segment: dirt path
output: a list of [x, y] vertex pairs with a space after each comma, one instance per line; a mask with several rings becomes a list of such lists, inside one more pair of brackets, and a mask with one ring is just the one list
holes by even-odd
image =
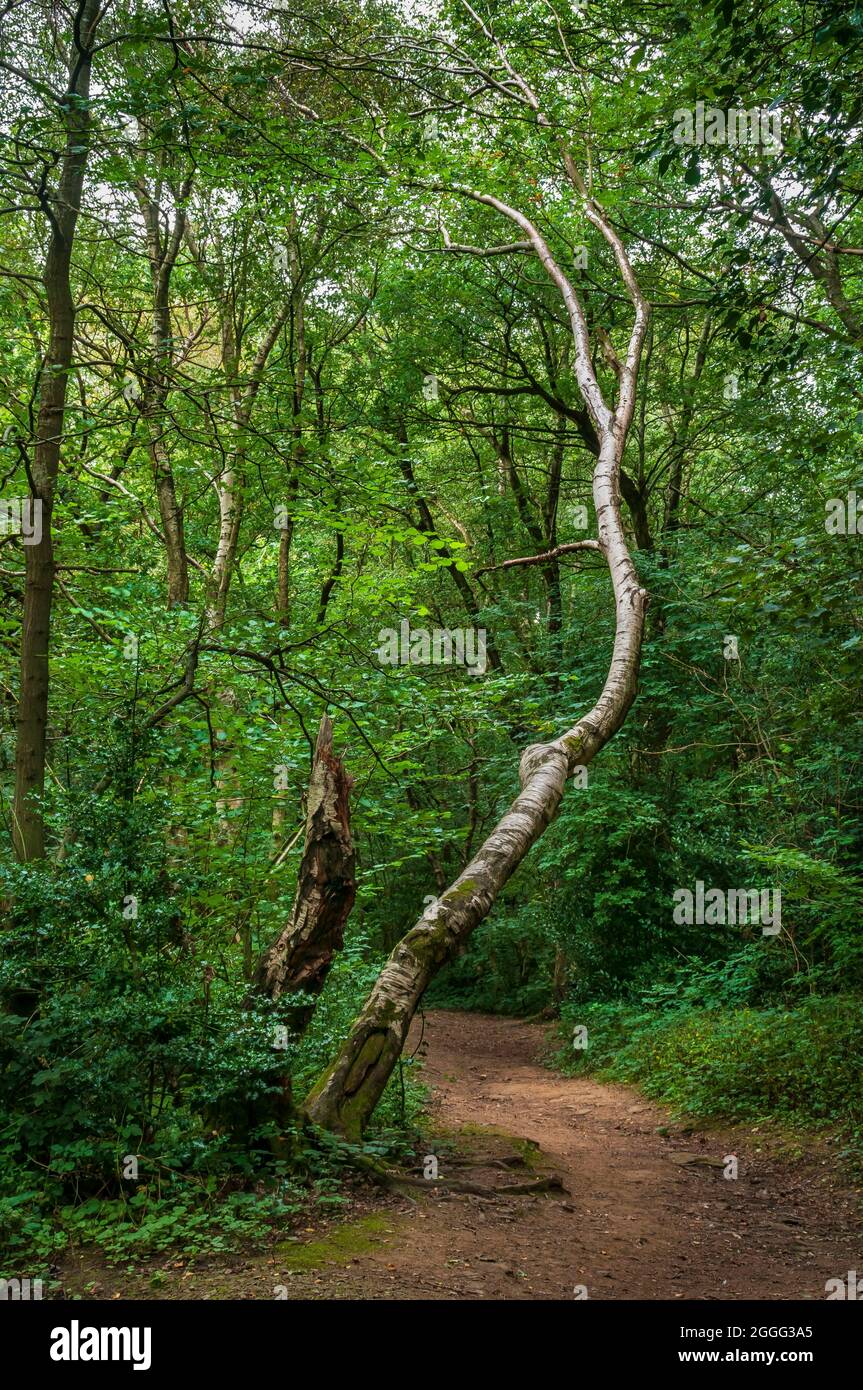
[[[440, 1175], [496, 1187], [551, 1171], [560, 1174], [568, 1192], [490, 1200], [474, 1195], [437, 1192], [401, 1206], [385, 1244], [325, 1278], [312, 1297], [486, 1298], [499, 1299], [573, 1298], [576, 1285], [584, 1286], [590, 1299], [823, 1299], [825, 1279], [863, 1267], [860, 1196], [840, 1187], [832, 1159], [823, 1152], [793, 1161], [766, 1156], [758, 1133], [656, 1133], [669, 1123], [667, 1114], [629, 1089], [556, 1076], [535, 1060], [544, 1042], [544, 1029], [508, 1019], [439, 1011], [426, 1016], [427, 1079], [435, 1089], [431, 1113], [441, 1141], [429, 1145], [438, 1157]], [[529, 1169], [496, 1165], [520, 1152], [507, 1136], [519, 1136], [540, 1146], [535, 1156], [528, 1150]], [[737, 1180], [723, 1177], [725, 1155], [734, 1152], [739, 1164]], [[453, 1161], [452, 1144], [478, 1166]]]
[[[498, 1017], [438, 1011], [425, 1017], [426, 1079], [433, 1087], [428, 1155], [437, 1158], [439, 1177], [482, 1188], [484, 1195], [425, 1186], [390, 1194], [363, 1186], [346, 1222], [316, 1217], [266, 1254], [162, 1262], [119, 1277], [83, 1265], [65, 1270], [67, 1290], [84, 1297], [200, 1299], [569, 1299], [586, 1294], [589, 1299], [824, 1299], [826, 1279], [863, 1269], [861, 1194], [844, 1187], [830, 1145], [824, 1144], [802, 1156], [778, 1157], [776, 1141], [754, 1130], [703, 1133], [675, 1130], [664, 1111], [627, 1088], [559, 1077], [536, 1061], [545, 1041], [544, 1028]], [[499, 1189], [558, 1173], [566, 1190], [508, 1196]], [[739, 1160], [737, 1180], [722, 1176], [729, 1153]]]

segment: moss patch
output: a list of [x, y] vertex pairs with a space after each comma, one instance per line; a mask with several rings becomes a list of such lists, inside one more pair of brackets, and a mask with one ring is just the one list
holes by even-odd
[[286, 1268], [293, 1270], [314, 1270], [326, 1265], [347, 1263], [356, 1257], [368, 1253], [381, 1243], [382, 1235], [394, 1233], [391, 1218], [372, 1215], [353, 1223], [347, 1223], [334, 1228], [324, 1238], [304, 1243], [289, 1241], [281, 1242], [276, 1249]]

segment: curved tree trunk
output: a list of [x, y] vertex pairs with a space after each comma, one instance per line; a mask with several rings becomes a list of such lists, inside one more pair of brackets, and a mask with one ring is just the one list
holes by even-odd
[[620, 445], [612, 433], [603, 444], [594, 479], [594, 498], [600, 530], [600, 544], [608, 560], [614, 592], [617, 624], [613, 653], [606, 684], [593, 710], [553, 743], [532, 745], [522, 755], [519, 771], [522, 790], [512, 806], [453, 885], [434, 902], [395, 948], [340, 1053], [308, 1097], [305, 1111], [314, 1122], [354, 1139], [358, 1138], [376, 1105], [397, 1060], [419, 1000], [437, 971], [456, 955], [474, 928], [485, 918], [499, 892], [557, 812], [567, 780], [576, 767], [585, 767], [621, 726], [635, 697], [647, 595], [640, 585], [623, 537], [617, 476]]
[[[584, 214], [609, 245], [635, 314], [624, 361], [619, 361], [607, 341], [617, 382], [618, 400], [614, 410], [606, 403], [594, 367], [584, 308], [576, 291], [535, 224], [526, 215], [494, 196], [462, 186], [431, 185], [433, 191], [455, 194], [490, 208], [516, 224], [564, 301], [573, 335], [576, 378], [600, 444], [593, 476], [593, 497], [600, 549], [609, 568], [615, 607], [615, 638], [608, 674], [601, 694], [591, 711], [552, 743], [531, 745], [519, 760], [520, 794], [453, 885], [428, 907], [416, 924], [395, 947], [341, 1050], [307, 1097], [304, 1110], [313, 1122], [357, 1140], [377, 1104], [401, 1052], [412, 1017], [427, 986], [441, 967], [456, 955], [476, 926], [485, 918], [500, 891], [558, 811], [567, 779], [576, 769], [585, 767], [621, 726], [635, 698], [647, 600], [628, 550], [621, 516], [620, 467], [633, 414], [641, 354], [649, 320], [649, 310], [624, 247], [599, 202], [588, 192], [567, 146], [558, 147], [568, 179], [583, 202]], [[543, 123], [549, 125], [528, 85], [519, 78], [520, 89]]]

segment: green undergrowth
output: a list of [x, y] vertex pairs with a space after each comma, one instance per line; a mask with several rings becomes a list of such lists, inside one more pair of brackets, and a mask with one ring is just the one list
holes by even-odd
[[415, 1138], [413, 1132], [378, 1129], [361, 1146], [348, 1145], [322, 1134], [295, 1151], [289, 1164], [276, 1162], [246, 1182], [236, 1174], [195, 1176], [158, 1170], [128, 1193], [89, 1196], [79, 1201], [64, 1199], [62, 1184], [48, 1180], [36, 1185], [25, 1171], [6, 1166], [0, 1179], [0, 1277], [36, 1277], [58, 1258], [76, 1249], [90, 1249], [112, 1264], [180, 1251], [186, 1258], [235, 1251], [283, 1237], [303, 1219], [350, 1210], [352, 1185], [363, 1175], [358, 1158], [399, 1162], [406, 1157]]
[[[294, 1098], [300, 1101], [345, 1034], [382, 961], [358, 932], [334, 964], [327, 988], [305, 1037], [278, 1049], [273, 1046], [274, 1011], [242, 1008], [245, 981], [213, 982], [206, 1012], [200, 1005], [199, 983], [175, 970], [172, 980], [143, 970], [118, 991], [114, 961], [95, 932], [77, 929], [70, 914], [65, 924], [75, 939], [75, 957], [65, 957], [65, 987], [46, 988], [29, 1013], [0, 1013], [0, 1278], [34, 1277], [70, 1250], [92, 1249], [111, 1263], [180, 1250], [186, 1255], [226, 1252], [287, 1233], [303, 1213], [338, 1211], [350, 1202], [345, 1188], [357, 1175], [356, 1155], [398, 1162], [411, 1150], [425, 1093], [409, 1058], [397, 1067], [362, 1146], [348, 1146], [321, 1132], [265, 1120], [267, 1099], [290, 1076]], [[5, 933], [6, 954], [0, 970], [0, 994], [31, 985], [37, 949], [22, 930]], [[67, 950], [61, 932], [38, 944], [39, 964]]]
[[807, 1130], [835, 1129], [841, 1141], [841, 1155], [859, 1171], [863, 1165], [863, 1000], [854, 994], [826, 997], [810, 996], [790, 1006], [697, 1007], [691, 1004], [661, 1009], [655, 995], [635, 1004], [616, 1002], [565, 1005], [560, 1019], [560, 1044], [550, 1060], [567, 1074], [590, 1073], [603, 1080], [637, 1085], [646, 1095], [670, 1105], [678, 1116], [702, 1122], [755, 1124], [767, 1120]]

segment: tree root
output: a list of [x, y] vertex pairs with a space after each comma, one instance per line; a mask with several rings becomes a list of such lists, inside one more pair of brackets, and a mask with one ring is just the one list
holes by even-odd
[[496, 1188], [455, 1179], [427, 1179], [408, 1174], [394, 1173], [375, 1161], [363, 1155], [354, 1155], [351, 1161], [372, 1179], [389, 1190], [397, 1192], [404, 1188], [427, 1191], [437, 1190], [474, 1195], [493, 1200], [550, 1191], [569, 1193], [560, 1176], [553, 1174], [520, 1183], [512, 1183]]
[[553, 1174], [544, 1178], [522, 1183], [508, 1184], [501, 1188], [495, 1190], [501, 1193], [511, 1195], [519, 1195], [545, 1191], [559, 1191], [571, 1195], [569, 1190], [565, 1185], [559, 1175]]

